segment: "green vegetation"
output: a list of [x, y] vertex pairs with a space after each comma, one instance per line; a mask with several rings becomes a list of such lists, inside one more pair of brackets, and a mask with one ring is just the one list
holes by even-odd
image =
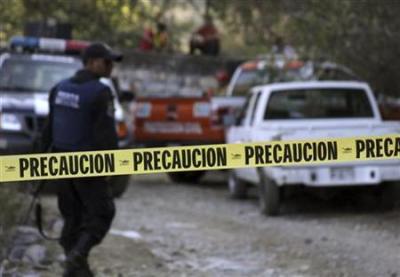
[[202, 15], [207, 11], [213, 16], [222, 34], [223, 54], [229, 56], [251, 56], [268, 52], [279, 36], [296, 48], [301, 55], [313, 58], [326, 58], [346, 65], [353, 69], [361, 78], [371, 82], [377, 91], [399, 96], [400, 80], [398, 76], [400, 63], [397, 59], [400, 49], [399, 29], [400, 25], [400, 2], [393, 0], [345, 0], [337, 1], [303, 0], [299, 1], [285, 0], [87, 0], [74, 1], [53, 0], [0, 0], [0, 41], [6, 41], [10, 36], [22, 33], [24, 23], [34, 20], [47, 20], [52, 19], [73, 24], [75, 38], [82, 39], [101, 40], [120, 47], [136, 47], [144, 28], [155, 23], [158, 18], [166, 22], [169, 28], [173, 49], [186, 52], [188, 36], [201, 22]]

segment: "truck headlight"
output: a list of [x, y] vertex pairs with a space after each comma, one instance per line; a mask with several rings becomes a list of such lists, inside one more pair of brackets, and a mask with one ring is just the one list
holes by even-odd
[[0, 129], [5, 130], [14, 131], [18, 131], [22, 130], [22, 124], [18, 116], [14, 114], [6, 113], [2, 113], [0, 116]]
[[207, 102], [198, 102], [194, 104], [193, 109], [193, 116], [196, 117], [209, 117], [211, 113], [211, 108], [209, 103]]
[[126, 123], [121, 121], [116, 124], [116, 129], [118, 138], [121, 139], [126, 138], [128, 135], [128, 129]]

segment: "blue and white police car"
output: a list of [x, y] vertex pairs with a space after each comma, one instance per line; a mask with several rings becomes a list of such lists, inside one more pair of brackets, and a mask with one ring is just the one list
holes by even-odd
[[[10, 42], [10, 51], [0, 55], [0, 153], [14, 154], [19, 153], [29, 153], [35, 151], [35, 142], [39, 140], [44, 123], [49, 111], [48, 98], [50, 89], [61, 80], [72, 76], [82, 65], [80, 59], [76, 55], [89, 44], [83, 41], [28, 37], [14, 37]], [[130, 136], [124, 116], [124, 112], [118, 100], [117, 91], [111, 80], [104, 79], [100, 80], [110, 87], [114, 95], [115, 115], [120, 147], [128, 146]]]
[[[82, 65], [78, 55], [89, 43], [84, 41], [55, 39], [56, 38], [15, 37], [10, 40], [9, 50], [0, 54], [0, 153], [5, 154], [31, 153], [36, 151], [49, 110], [48, 98], [50, 89], [58, 82], [73, 75]], [[110, 87], [114, 95], [115, 117], [120, 149], [129, 146], [131, 134], [127, 126], [124, 111], [118, 100], [118, 92], [111, 79], [101, 78], [102, 82]]]

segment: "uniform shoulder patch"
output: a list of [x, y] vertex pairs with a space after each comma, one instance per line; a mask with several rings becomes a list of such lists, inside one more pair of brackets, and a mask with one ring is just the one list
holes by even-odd
[[64, 91], [60, 91], [56, 94], [55, 103], [57, 105], [58, 105], [76, 109], [79, 109], [80, 107], [80, 96], [76, 94], [69, 92]]

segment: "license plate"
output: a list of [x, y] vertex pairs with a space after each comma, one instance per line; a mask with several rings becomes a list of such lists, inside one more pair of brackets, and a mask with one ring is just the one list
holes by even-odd
[[331, 178], [332, 180], [343, 181], [350, 180], [354, 179], [354, 169], [352, 168], [347, 167], [345, 168], [332, 168], [331, 171]]
[[172, 122], [168, 123], [160, 122], [146, 122], [144, 126], [145, 131], [149, 133], [157, 133], [161, 134], [176, 133], [197, 134], [201, 134], [202, 133], [202, 129], [199, 123], [184, 123]]

